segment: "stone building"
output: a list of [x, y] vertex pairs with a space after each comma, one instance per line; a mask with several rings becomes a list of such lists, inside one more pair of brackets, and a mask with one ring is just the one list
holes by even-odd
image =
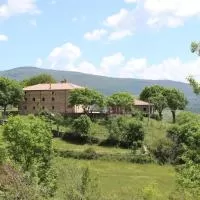
[[77, 106], [71, 107], [69, 104], [68, 100], [70, 95], [70, 91], [77, 88], [83, 88], [83, 87], [69, 83], [56, 83], [54, 84], [40, 84], [26, 87], [23, 89], [25, 94], [23, 102], [20, 103], [19, 110], [20, 114], [35, 114], [41, 111], [47, 111], [56, 113], [60, 113], [64, 114], [69, 113], [82, 113], [83, 111], [82, 106]]

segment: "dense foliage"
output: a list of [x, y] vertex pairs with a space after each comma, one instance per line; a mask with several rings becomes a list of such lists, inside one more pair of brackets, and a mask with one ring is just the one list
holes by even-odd
[[75, 131], [81, 135], [89, 135], [91, 128], [92, 122], [90, 118], [86, 115], [81, 115], [79, 118], [75, 119], [72, 125]]
[[37, 75], [32, 77], [28, 79], [24, 79], [26, 80], [22, 81], [22, 85], [25, 86], [29, 86], [38, 84], [51, 83], [56, 83], [56, 81], [53, 76], [52, 76], [48, 74], [42, 73], [44, 74]]
[[7, 106], [9, 105], [18, 106], [18, 105], [22, 99], [24, 94], [21, 86], [17, 81], [2, 77], [0, 79], [0, 106], [2, 106], [4, 110], [4, 115], [5, 117]]
[[130, 93], [124, 92], [118, 92], [113, 94], [107, 98], [107, 103], [108, 107], [110, 107], [112, 109], [116, 110], [116, 112], [120, 114], [127, 113], [129, 110], [130, 112], [134, 103], [134, 98]]
[[82, 88], [80, 89], [75, 89], [72, 91], [71, 91], [69, 99], [69, 104], [72, 106], [79, 105], [77, 106], [82, 106], [85, 113], [87, 113], [92, 112], [94, 107], [96, 106], [100, 108], [102, 108], [104, 105], [104, 96], [100, 93], [94, 90], [93, 90], [86, 88]]
[[52, 147], [52, 136], [49, 128], [45, 122], [41, 119], [37, 117], [31, 115], [27, 117], [23, 116], [10, 117], [4, 129], [3, 134], [5, 140], [7, 145], [6, 146], [8, 153], [9, 158], [12, 160], [22, 169], [24, 173], [29, 174], [30, 180], [33, 183], [35, 183], [40, 186], [44, 196], [53, 195], [56, 188], [55, 181], [55, 175], [52, 168], [52, 160], [53, 156]]

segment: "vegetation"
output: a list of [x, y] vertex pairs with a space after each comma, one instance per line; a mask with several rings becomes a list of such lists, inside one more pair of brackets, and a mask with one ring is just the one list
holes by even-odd
[[107, 103], [108, 107], [109, 107], [115, 110], [121, 114], [122, 113], [128, 113], [126, 112], [131, 111], [134, 101], [134, 97], [130, 94], [126, 92], [118, 92], [120, 93], [115, 93], [108, 97], [107, 99]]
[[1, 77], [0, 80], [0, 106], [4, 107], [3, 108], [3, 115], [5, 116], [8, 105], [18, 106], [22, 99], [24, 94], [21, 86], [17, 81], [6, 78]]
[[3, 133], [4, 139], [6, 143], [6, 147], [8, 154], [8, 156], [16, 165], [28, 178], [31, 185], [35, 185], [39, 187], [39, 190], [42, 196], [46, 197], [51, 196], [54, 194], [56, 188], [55, 175], [51, 164], [53, 156], [52, 151], [52, 138], [50, 130], [45, 122], [39, 118], [30, 115], [30, 116], [26, 117], [18, 116], [9, 118], [8, 122], [5, 126]]
[[91, 90], [86, 88], [82, 88], [80, 89], [75, 89], [72, 91], [71, 91], [69, 99], [69, 103], [71, 106], [80, 105], [83, 107], [84, 113], [89, 113], [93, 111], [93, 107], [96, 106], [100, 108], [102, 108], [104, 105], [104, 99], [103, 95], [98, 92], [94, 90]]
[[91, 128], [92, 121], [91, 120], [87, 115], [81, 115], [80, 117], [74, 120], [73, 125], [72, 125], [75, 131], [81, 135], [89, 135]]
[[23, 86], [29, 86], [38, 84], [51, 83], [56, 83], [56, 80], [53, 78], [54, 77], [48, 74], [42, 73], [44, 74], [37, 75], [32, 77], [28, 79], [23, 80], [22, 83]]
[[168, 89], [167, 88], [166, 93], [167, 104], [171, 111], [173, 119], [173, 123], [177, 122], [176, 121], [176, 111], [179, 110], [184, 110], [188, 102], [184, 95], [185, 94], [176, 89]]

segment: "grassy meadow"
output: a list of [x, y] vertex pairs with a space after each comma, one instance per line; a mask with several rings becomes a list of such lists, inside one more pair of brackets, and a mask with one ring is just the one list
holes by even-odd
[[116, 196], [120, 200], [132, 200], [131, 197], [134, 197], [140, 189], [153, 183], [156, 183], [158, 187], [162, 194], [161, 199], [165, 199], [175, 187], [175, 175], [173, 167], [169, 166], [161, 166], [153, 164], [144, 164], [146, 165], [128, 163], [124, 162], [117, 162], [94, 160], [90, 161], [69, 159], [65, 159], [57, 157], [55, 160], [55, 166], [58, 171], [58, 190], [55, 199], [57, 200], [61, 199], [65, 199], [65, 192], [67, 189], [69, 180], [68, 179], [68, 172], [67, 167], [73, 164], [73, 166], [88, 166], [92, 174], [98, 178], [100, 189], [102, 193], [106, 196]]

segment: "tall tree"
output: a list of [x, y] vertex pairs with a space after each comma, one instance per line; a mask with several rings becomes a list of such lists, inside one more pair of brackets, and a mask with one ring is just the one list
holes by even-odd
[[56, 81], [53, 76], [52, 76], [48, 74], [39, 74], [41, 75], [37, 75], [32, 77], [28, 79], [23, 80], [22, 83], [23, 86], [29, 86], [38, 84], [49, 83], [56, 83]]
[[171, 111], [173, 119], [173, 123], [177, 122], [176, 121], [176, 111], [179, 110], [184, 110], [188, 102], [183, 92], [180, 91], [174, 88], [172, 89], [166, 89], [165, 94], [166, 92], [167, 104]]
[[17, 81], [13, 80], [3, 77], [1, 77], [0, 80], [0, 106], [4, 107], [3, 108], [3, 114], [5, 117], [7, 108], [8, 105], [18, 106], [18, 105], [22, 99], [24, 94], [23, 90], [21, 86]]
[[[193, 88], [193, 92], [198, 95], [200, 94], [200, 84], [192, 77], [194, 76], [191, 76], [187, 77], [187, 79], [189, 83], [192, 87]], [[200, 55], [200, 42], [192, 42], [191, 45], [191, 51], [192, 53], [196, 53], [199, 57]]]
[[74, 89], [74, 90], [70, 92], [69, 103], [72, 106], [79, 105], [83, 107], [84, 113], [88, 113], [92, 111], [92, 106], [97, 106], [101, 108], [104, 106], [104, 96], [100, 93], [94, 90], [93, 90], [86, 88], [82, 88], [78, 89]]
[[144, 88], [140, 95], [140, 99], [145, 101], [149, 101], [154, 104], [155, 109], [158, 113], [161, 120], [162, 119], [162, 115], [163, 111], [167, 106], [167, 100], [165, 94], [165, 88], [161, 86], [157, 85], [152, 85], [154, 86], [146, 87]]
[[127, 113], [125, 112], [130, 111], [134, 103], [134, 98], [130, 93], [124, 92], [117, 92], [119, 93], [114, 93], [114, 94], [107, 98], [107, 105], [113, 109], [120, 111], [118, 112]]

